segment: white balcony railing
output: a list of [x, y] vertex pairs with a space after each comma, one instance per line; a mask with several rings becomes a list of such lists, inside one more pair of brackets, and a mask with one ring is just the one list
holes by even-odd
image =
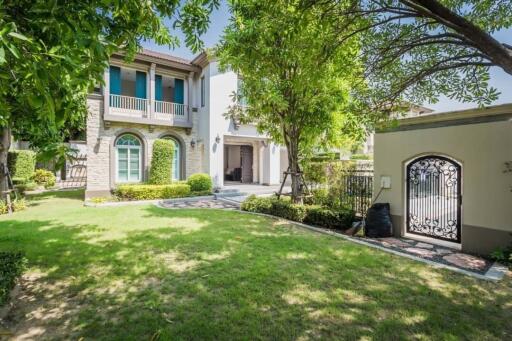
[[110, 94], [110, 107], [114, 109], [114, 113], [124, 115], [142, 117], [148, 117], [148, 99], [139, 98], [127, 96], [117, 95]]
[[[176, 122], [188, 122], [189, 114], [187, 105], [177, 103], [161, 101], [151, 101], [147, 99], [137, 98], [128, 96], [114, 95], [110, 94], [110, 114], [135, 117], [162, 120]], [[153, 109], [151, 112], [149, 103], [152, 103]]]

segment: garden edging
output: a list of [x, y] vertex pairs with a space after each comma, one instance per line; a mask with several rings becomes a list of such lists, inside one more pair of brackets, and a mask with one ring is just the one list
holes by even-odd
[[89, 207], [110, 207], [123, 206], [134, 205], [153, 204], [157, 204], [163, 201], [172, 202], [187, 202], [205, 200], [212, 200], [215, 198], [212, 194], [207, 196], [202, 196], [188, 197], [176, 198], [162, 199], [144, 200], [122, 201], [113, 202], [95, 203], [88, 201], [84, 201], [84, 206]]
[[362, 240], [340, 233], [334, 231], [316, 227], [302, 223], [271, 215], [262, 213], [244, 211], [240, 210], [241, 213], [257, 215], [267, 217], [276, 220], [282, 220], [287, 222], [312, 231], [344, 239], [355, 243], [373, 248], [399, 256], [425, 263], [435, 268], [443, 268], [479, 279], [491, 281], [500, 281], [508, 270], [506, 267], [496, 262], [492, 266], [484, 275], [469, 271], [445, 264], [431, 261], [423, 258], [400, 252], [366, 242]]

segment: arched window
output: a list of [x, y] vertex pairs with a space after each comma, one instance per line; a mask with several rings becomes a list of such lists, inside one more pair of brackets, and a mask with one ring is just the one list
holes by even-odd
[[174, 153], [173, 157], [172, 174], [171, 173], [172, 180], [180, 180], [181, 178], [181, 145], [177, 139], [171, 136], [166, 136], [162, 139], [167, 139], [173, 141], [174, 143]]
[[124, 134], [118, 138], [115, 144], [116, 154], [116, 182], [140, 182], [142, 178], [141, 173], [142, 166], [141, 143], [138, 138], [131, 134]]

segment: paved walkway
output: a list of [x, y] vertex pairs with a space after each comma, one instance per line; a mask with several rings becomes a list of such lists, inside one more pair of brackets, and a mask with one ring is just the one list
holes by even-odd
[[376, 239], [368, 238], [359, 238], [365, 241], [379, 246], [408, 254], [435, 262], [453, 266], [465, 270], [481, 274], [485, 274], [490, 269], [494, 262], [482, 258], [462, 253], [458, 250], [429, 243], [403, 238], [380, 238]]
[[159, 206], [166, 208], [173, 209], [196, 208], [203, 209], [207, 208], [222, 209], [238, 209], [238, 206], [229, 203], [221, 200], [210, 199], [210, 200], [185, 201], [180, 202], [178, 201], [163, 201], [159, 203]]

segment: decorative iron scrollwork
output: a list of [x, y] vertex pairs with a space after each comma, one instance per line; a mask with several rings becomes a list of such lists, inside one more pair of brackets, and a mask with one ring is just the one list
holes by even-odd
[[460, 243], [460, 182], [461, 168], [459, 164], [447, 158], [440, 156], [425, 156], [415, 160], [407, 166], [407, 232]]

